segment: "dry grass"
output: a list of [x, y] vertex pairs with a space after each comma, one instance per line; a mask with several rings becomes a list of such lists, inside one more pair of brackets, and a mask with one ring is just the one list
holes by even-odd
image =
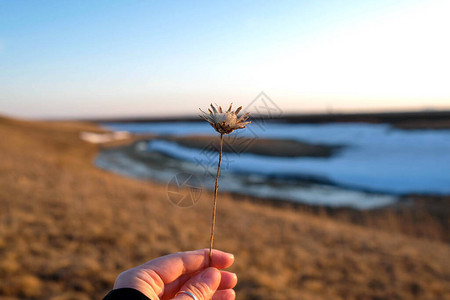
[[[94, 125], [79, 123], [40, 123], [0, 119], [0, 151], [2, 158], [0, 162], [0, 295], [2, 299], [99, 299], [110, 289], [117, 274], [125, 269], [161, 255], [177, 251], [208, 247], [211, 193], [204, 193], [195, 208], [183, 209], [175, 207], [167, 200], [166, 187], [121, 177], [97, 169], [91, 164], [97, 151], [96, 147], [82, 142], [77, 138], [80, 130], [95, 129]], [[442, 242], [415, 238], [396, 233], [390, 233], [337, 221], [300, 210], [255, 203], [244, 198], [224, 194], [219, 197], [215, 247], [235, 253], [236, 261], [233, 271], [237, 272], [240, 280], [237, 289], [239, 299], [450, 299], [450, 247]]]

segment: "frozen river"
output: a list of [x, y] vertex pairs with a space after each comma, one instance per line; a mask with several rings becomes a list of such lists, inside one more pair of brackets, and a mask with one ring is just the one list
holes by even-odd
[[[278, 191], [282, 197], [288, 197], [291, 193], [302, 192], [291, 181], [300, 178], [315, 178], [331, 183], [322, 187], [322, 200], [328, 195], [337, 191], [324, 191], [323, 187], [333, 189], [337, 186], [347, 192], [366, 192], [385, 196], [388, 198], [379, 198], [377, 203], [384, 206], [393, 200], [388, 195], [399, 195], [412, 193], [429, 194], [450, 194], [450, 130], [403, 130], [394, 128], [386, 124], [344, 123], [312, 124], [256, 123], [239, 132], [239, 136], [254, 138], [286, 139], [317, 144], [345, 146], [336, 154], [329, 158], [317, 157], [283, 157], [265, 156], [246, 153], [233, 154], [228, 152], [224, 157], [224, 173], [242, 175], [256, 179], [269, 178], [289, 182], [289, 185]], [[169, 123], [103, 124], [109, 128], [115, 130], [124, 130], [136, 133], [149, 133], [180, 136], [202, 134], [212, 135], [217, 134], [205, 121], [200, 123]], [[173, 142], [161, 140], [153, 140], [146, 145], [146, 150], [164, 153], [181, 161], [199, 165], [210, 165], [211, 154], [205, 155], [205, 151], [183, 147]], [[277, 192], [274, 187], [259, 187], [252, 194], [266, 194], [276, 197]], [[324, 201], [338, 206], [348, 195], [342, 194], [343, 198], [335, 197]], [[313, 202], [322, 201], [317, 197], [312, 199], [302, 195]], [[303, 188], [303, 194], [308, 190]]]

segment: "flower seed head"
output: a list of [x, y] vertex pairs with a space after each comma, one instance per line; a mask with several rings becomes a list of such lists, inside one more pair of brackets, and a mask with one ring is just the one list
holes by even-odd
[[232, 105], [231, 103], [227, 111], [222, 110], [222, 107], [217, 105], [215, 106], [211, 104], [211, 109], [208, 109], [208, 113], [207, 113], [200, 109], [202, 113], [201, 117], [205, 120], [218, 132], [222, 134], [228, 134], [237, 129], [245, 128], [245, 124], [246, 125], [252, 122], [247, 121], [249, 113], [247, 113], [238, 118], [238, 114], [241, 110], [242, 106], [237, 109], [236, 111], [232, 111]]

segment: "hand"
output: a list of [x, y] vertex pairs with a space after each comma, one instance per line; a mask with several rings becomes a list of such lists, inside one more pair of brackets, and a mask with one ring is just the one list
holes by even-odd
[[121, 273], [117, 278], [114, 285], [114, 289], [125, 288], [134, 288], [153, 300], [161, 299], [162, 300], [170, 299], [179, 300], [193, 300], [191, 296], [178, 292], [187, 291], [196, 296], [198, 300], [231, 300], [235, 299], [235, 293], [233, 289], [237, 282], [237, 278], [236, 274], [221, 270], [227, 268], [233, 264], [234, 260], [234, 255], [217, 250], [213, 250], [212, 263], [212, 267], [208, 267], [209, 263], [209, 248], [195, 251], [181, 252], [164, 256], [150, 261], [144, 264]]

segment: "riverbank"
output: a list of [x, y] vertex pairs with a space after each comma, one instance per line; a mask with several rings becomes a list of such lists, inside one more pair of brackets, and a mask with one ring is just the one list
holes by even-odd
[[[340, 145], [333, 146], [294, 141], [296, 140], [278, 139], [253, 138], [234, 136], [224, 136], [223, 153], [249, 153], [259, 155], [281, 157], [330, 157], [338, 152], [344, 146]], [[158, 139], [174, 142], [184, 147], [209, 151], [218, 151], [220, 144], [220, 136], [193, 135], [189, 136], [176, 136], [168, 135], [166, 136], [159, 136]]]
[[[170, 252], [207, 247], [208, 243], [212, 193], [204, 192], [195, 207], [184, 209], [174, 206], [167, 200], [167, 186], [128, 178], [97, 169], [93, 162], [99, 150], [98, 145], [87, 144], [79, 139], [80, 131], [101, 131], [95, 124], [68, 122], [27, 122], [2, 118], [0, 122], [0, 150], [2, 157], [0, 165], [0, 293], [4, 299], [100, 299], [111, 288], [116, 275], [125, 269]], [[317, 213], [303, 208], [294, 209], [290, 206], [269, 204], [244, 197], [223, 193], [219, 197], [215, 247], [235, 253], [236, 263], [232, 270], [240, 276], [236, 294], [241, 299], [449, 299], [450, 249], [448, 244], [437, 240], [431, 241], [427, 235], [420, 238], [408, 236], [397, 231], [379, 230], [369, 226], [355, 225], [329, 216], [325, 211]], [[392, 222], [403, 223], [395, 215], [391, 215]]]

